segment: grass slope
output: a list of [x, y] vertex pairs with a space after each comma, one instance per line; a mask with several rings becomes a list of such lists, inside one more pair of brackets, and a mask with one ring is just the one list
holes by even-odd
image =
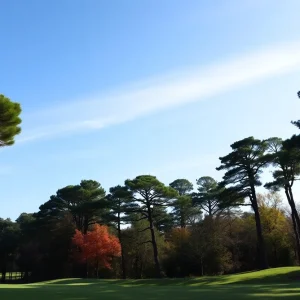
[[0, 298], [12, 300], [19, 299], [38, 300], [36, 299], [49, 300], [92, 300], [96, 299], [107, 300], [132, 300], [136, 299], [151, 300], [169, 299], [176, 300], [181, 300], [188, 299], [192, 300], [201, 299], [252, 299], [278, 299], [286, 298], [289, 300], [296, 299], [300, 299], [300, 267], [292, 267], [290, 268], [283, 268], [271, 269], [263, 271], [246, 273], [235, 275], [231, 275], [190, 279], [139, 280], [95, 280], [73, 279], [66, 279], [26, 285], [0, 285]]

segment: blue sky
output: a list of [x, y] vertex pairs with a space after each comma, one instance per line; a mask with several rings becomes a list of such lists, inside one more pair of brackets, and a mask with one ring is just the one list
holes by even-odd
[[[228, 154], [232, 142], [252, 135], [260, 139], [275, 136], [286, 138], [298, 131], [289, 122], [300, 118], [300, 102], [295, 94], [300, 88], [299, 72], [300, 68], [300, 2], [296, 0], [283, 1], [271, 0], [218, 0], [210, 1], [188, 0], [132, 0], [128, 1], [68, 0], [7, 0], [1, 2], [0, 34], [1, 38], [0, 57], [0, 93], [22, 104], [22, 133], [16, 140], [15, 146], [0, 149], [0, 175], [1, 181], [0, 216], [15, 219], [21, 212], [33, 212], [62, 186], [79, 183], [83, 179], [98, 180], [106, 190], [140, 174], [153, 174], [166, 184], [178, 178], [186, 178], [195, 183], [196, 178], [208, 175], [220, 180], [223, 174], [214, 170], [219, 164], [218, 157]], [[268, 180], [271, 173], [267, 170], [262, 181]], [[296, 194], [300, 196], [300, 189], [296, 186]]]

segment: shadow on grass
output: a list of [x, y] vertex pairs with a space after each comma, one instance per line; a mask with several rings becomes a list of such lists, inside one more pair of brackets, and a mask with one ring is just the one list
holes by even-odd
[[275, 284], [286, 283], [300, 282], [300, 270], [293, 271], [286, 274], [276, 274], [272, 275], [268, 274], [259, 278], [251, 278], [251, 272], [248, 278], [246, 274], [242, 277], [237, 279], [232, 275], [224, 276], [209, 276], [196, 278], [174, 279], [157, 279], [123, 280], [104, 280], [104, 282], [110, 284], [123, 285], [150, 286], [164, 286], [173, 285], [177, 286], [186, 285], [196, 286], [207, 285], [226, 285], [230, 284], [240, 285], [255, 284], [257, 285], [273, 283]]
[[107, 283], [123, 285], [153, 285], [157, 286], [178, 285], [189, 285], [193, 286], [212, 285], [217, 285], [240, 284], [244, 285], [247, 284], [258, 284], [256, 285], [275, 283], [273, 284], [282, 283], [287, 283], [300, 282], [300, 268], [287, 268], [285, 269], [270, 269], [262, 271], [256, 272], [251, 272], [240, 274], [234, 275], [212, 276], [208, 276], [195, 278], [175, 279], [152, 279], [130, 280], [119, 280], [107, 281]]
[[[104, 281], [94, 281], [88, 282], [78, 279], [72, 279], [68, 280], [64, 280], [65, 284], [61, 283], [42, 284], [22, 285], [11, 286], [11, 285], [0, 286], [0, 298], [14, 300], [14, 299], [47, 300], [94, 300], [98, 299], [107, 300], [133, 300], [137, 299], [150, 300], [159, 300], [168, 298], [174, 300], [185, 300], [183, 299], [195, 300], [200, 298], [212, 300], [219, 299], [227, 300], [236, 298], [240, 300], [261, 299], [281, 299], [286, 298], [289, 300], [300, 299], [300, 284], [296, 283], [272, 284], [262, 284], [258, 285], [246, 284], [212, 285], [190, 286], [174, 285], [170, 284], [164, 285], [140, 285], [136, 284], [130, 285], [124, 285], [124, 281], [114, 281], [115, 285]], [[83, 285], [83, 283], [90, 283], [90, 285]]]

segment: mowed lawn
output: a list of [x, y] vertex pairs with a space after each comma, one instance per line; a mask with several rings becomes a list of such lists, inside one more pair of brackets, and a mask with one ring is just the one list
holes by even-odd
[[92, 300], [96, 299], [109, 300], [115, 299], [126, 300], [135, 299], [150, 300], [209, 299], [284, 299], [300, 299], [300, 267], [288, 267], [234, 275], [198, 278], [192, 279], [174, 279], [152, 280], [98, 280], [68, 279], [52, 281], [34, 284], [22, 285], [0, 285], [0, 299], [8, 300], [20, 299], [63, 300]]

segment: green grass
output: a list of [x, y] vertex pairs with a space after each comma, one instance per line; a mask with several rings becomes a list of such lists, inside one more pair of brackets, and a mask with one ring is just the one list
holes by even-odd
[[132, 300], [136, 299], [149, 300], [183, 300], [188, 299], [192, 300], [201, 299], [232, 299], [236, 300], [251, 299], [281, 299], [285, 298], [289, 300], [296, 299], [300, 299], [300, 267], [289, 267], [242, 274], [188, 279], [141, 280], [95, 280], [73, 279], [66, 279], [26, 285], [0, 285], [0, 298], [12, 300], [18, 299], [65, 300]]

